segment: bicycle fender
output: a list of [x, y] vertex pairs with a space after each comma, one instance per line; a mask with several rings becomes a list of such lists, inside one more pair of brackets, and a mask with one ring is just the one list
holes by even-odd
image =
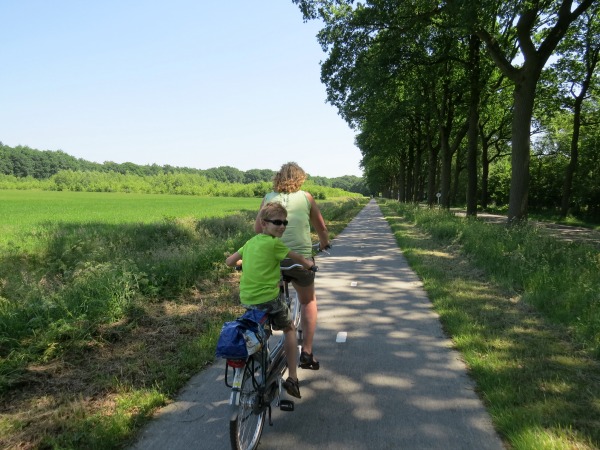
[[240, 393], [242, 380], [244, 372], [244, 369], [235, 369], [234, 377], [232, 384], [232, 390], [229, 404], [235, 406], [239, 406]]

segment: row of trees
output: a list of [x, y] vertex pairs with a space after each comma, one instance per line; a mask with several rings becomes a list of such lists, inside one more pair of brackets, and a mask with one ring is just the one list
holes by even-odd
[[530, 203], [537, 207], [558, 207], [565, 216], [571, 208], [600, 218], [600, 193], [597, 181], [600, 170], [599, 85], [597, 67], [600, 45], [599, 2], [592, 0], [516, 0], [496, 1], [368, 0], [356, 3], [352, 0], [295, 0], [306, 20], [319, 19], [324, 25], [317, 37], [327, 56], [321, 67], [321, 78], [327, 89], [327, 99], [357, 133], [357, 143], [363, 155], [362, 163], [369, 185], [402, 200], [435, 202], [439, 190], [444, 208], [457, 201], [466, 203], [468, 214], [475, 215], [479, 206], [507, 201], [509, 220], [526, 219]]
[[[112, 172], [63, 170], [45, 179], [37, 179], [30, 177], [18, 177], [0, 174], [0, 189], [68, 191], [81, 192], [116, 192], [154, 194], [160, 194], [237, 197], [262, 197], [272, 189], [272, 183], [264, 181], [253, 183], [235, 183], [210, 180], [205, 176], [200, 174], [180, 173], [171, 173], [145, 176]], [[335, 197], [363, 197], [358, 193], [353, 193], [337, 188], [321, 186], [309, 180], [303, 185], [303, 189], [311, 193], [316, 199], [325, 199]]]
[[[138, 165], [129, 162], [123, 163], [105, 162], [101, 164], [76, 158], [61, 151], [41, 151], [22, 146], [12, 148], [0, 143], [0, 174], [11, 175], [20, 178], [30, 177], [37, 180], [46, 180], [52, 177], [60, 190], [64, 179], [70, 180], [67, 184], [74, 186], [87, 186], [78, 190], [110, 190], [110, 180], [116, 180], [116, 177], [103, 177], [93, 174], [98, 173], [128, 175], [134, 176], [127, 183], [140, 177], [154, 177], [154, 182], [165, 185], [170, 190], [169, 183], [178, 183], [188, 185], [191, 179], [243, 185], [271, 183], [275, 172], [269, 169], [254, 169], [243, 171], [233, 167], [225, 166], [203, 170], [183, 167], [151, 165]], [[309, 177], [314, 185], [367, 195], [369, 192], [362, 178], [354, 176], [345, 176], [337, 178]], [[243, 192], [252, 192], [252, 187], [244, 187]], [[102, 187], [89, 189], [90, 185]], [[78, 176], [75, 172], [86, 173]], [[112, 187], [120, 191], [125, 189]], [[120, 178], [119, 185], [124, 183]], [[134, 180], [135, 185], [140, 184]], [[169, 175], [180, 175], [175, 177]], [[262, 185], [259, 190], [263, 190]]]

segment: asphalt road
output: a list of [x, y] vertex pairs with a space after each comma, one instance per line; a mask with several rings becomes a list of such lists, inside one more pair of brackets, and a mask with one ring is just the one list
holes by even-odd
[[[320, 371], [299, 370], [302, 399], [296, 401], [295, 412], [273, 411], [273, 427], [265, 426], [259, 449], [286, 449], [377, 450], [381, 449], [500, 450], [504, 448], [469, 378], [464, 364], [444, 333], [418, 278], [409, 267], [376, 203], [372, 200], [334, 241], [331, 255], [318, 258], [317, 288], [319, 305], [319, 319], [314, 351], [321, 364]], [[193, 378], [174, 403], [163, 409], [143, 431], [132, 450], [216, 450], [229, 449], [228, 420], [228, 391], [223, 382], [224, 364], [218, 360], [214, 365]]]

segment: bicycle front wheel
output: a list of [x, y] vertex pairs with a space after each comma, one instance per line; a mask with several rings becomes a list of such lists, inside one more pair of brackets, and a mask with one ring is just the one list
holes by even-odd
[[252, 362], [250, 361], [244, 370], [244, 374], [242, 379], [239, 400], [239, 405], [233, 405], [234, 410], [230, 422], [230, 435], [231, 445], [233, 450], [254, 450], [258, 445], [263, 430], [265, 419], [266, 409], [259, 406], [259, 398], [258, 387], [261, 383], [263, 370], [259, 360], [256, 357]]

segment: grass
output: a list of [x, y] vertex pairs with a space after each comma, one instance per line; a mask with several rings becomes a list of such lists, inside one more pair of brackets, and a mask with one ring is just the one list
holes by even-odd
[[242, 211], [255, 211], [260, 205], [260, 198], [202, 197], [178, 195], [71, 192], [15, 190], [0, 190], [0, 248], [9, 245], [17, 245], [22, 246], [31, 241], [40, 242], [39, 236], [52, 231], [62, 224], [80, 225], [100, 224], [104, 225], [137, 224], [146, 224], [155, 223], [162, 220], [207, 217], [221, 217]]
[[412, 267], [420, 276], [446, 331], [462, 355], [477, 385], [478, 392], [489, 410], [496, 428], [512, 449], [591, 449], [600, 447], [600, 370], [598, 345], [599, 329], [598, 293], [600, 289], [598, 252], [591, 247], [561, 242], [543, 235], [532, 227], [512, 228], [459, 218], [442, 211], [425, 210], [390, 201], [381, 203], [381, 208], [394, 231], [397, 240]]
[[[124, 447], [157, 408], [169, 402], [186, 382], [214, 359], [214, 349], [222, 323], [240, 314], [237, 284], [224, 264], [224, 254], [232, 251], [253, 234], [253, 220], [261, 199], [208, 199], [174, 196], [2, 191], [0, 226], [5, 233], [0, 240], [0, 438], [0, 448], [55, 449], [87, 448], [108, 449]], [[319, 201], [333, 236], [364, 206], [366, 199]]]

